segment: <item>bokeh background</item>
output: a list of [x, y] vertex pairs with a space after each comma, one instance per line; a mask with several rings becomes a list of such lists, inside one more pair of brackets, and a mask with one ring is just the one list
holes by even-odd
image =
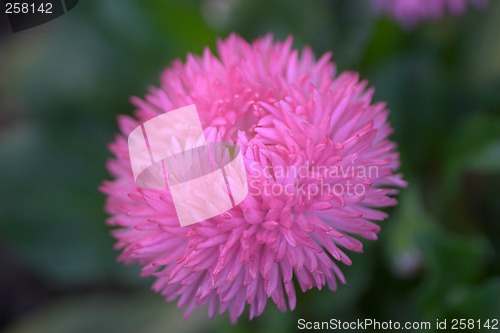
[[[375, 17], [366, 0], [162, 0], [140, 1], [83, 0], [69, 13], [45, 25], [0, 40], [0, 331], [7, 333], [220, 332], [295, 332], [299, 317], [311, 321], [335, 319], [350, 320], [369, 318], [388, 321], [416, 321], [457, 318], [488, 319], [500, 317], [500, 1], [492, 0], [486, 10], [469, 9], [465, 15], [424, 23], [412, 30], [402, 29], [390, 19]], [[144, 96], [148, 86], [157, 84], [160, 72], [175, 58], [185, 59], [187, 52], [201, 53], [205, 45], [214, 49], [216, 39], [235, 31], [250, 40], [272, 31], [278, 40], [293, 34], [296, 48], [309, 44], [318, 55], [332, 50], [339, 70], [354, 70], [376, 87], [375, 101], [386, 101], [401, 154], [402, 170], [410, 185], [399, 194], [399, 206], [389, 209], [390, 218], [383, 222], [378, 242], [364, 241], [364, 254], [350, 254], [354, 265], [343, 268], [348, 282], [335, 293], [327, 290], [298, 293], [297, 310], [282, 314], [270, 303], [262, 316], [250, 322], [247, 311], [234, 326], [225, 314], [209, 321], [206, 308], [198, 310], [187, 320], [182, 319], [183, 310], [150, 291], [151, 280], [139, 278], [139, 267], [118, 265], [103, 210], [104, 196], [96, 190], [104, 179], [110, 179], [104, 164], [110, 156], [107, 147], [117, 130], [116, 115], [133, 113], [130, 95]]]

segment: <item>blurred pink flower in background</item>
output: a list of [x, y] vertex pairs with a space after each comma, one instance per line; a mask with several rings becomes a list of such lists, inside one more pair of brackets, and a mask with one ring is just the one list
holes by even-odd
[[[300, 53], [292, 48], [292, 37], [283, 42], [274, 42], [270, 35], [249, 44], [235, 34], [218, 42], [218, 58], [207, 48], [201, 57], [188, 55], [186, 62], [176, 61], [161, 75], [161, 88], [152, 88], [144, 99], [133, 98], [137, 110], [134, 117], [120, 116], [119, 121], [121, 132], [109, 147], [115, 156], [107, 165], [115, 180], [104, 182], [101, 189], [107, 196], [106, 210], [111, 215], [107, 224], [118, 227], [112, 233], [118, 240], [116, 247], [123, 251], [119, 259], [126, 263], [138, 262], [143, 266], [142, 276], [156, 276], [153, 288], [169, 301], [178, 298], [178, 306], [187, 306], [186, 317], [196, 307], [208, 304], [210, 316], [228, 311], [232, 321], [236, 321], [248, 303], [250, 319], [261, 314], [269, 298], [283, 311], [296, 306], [296, 295], [292, 277], [296, 279], [302, 291], [327, 285], [332, 290], [337, 289], [337, 281], [346, 282], [337, 263], [350, 265], [351, 261], [343, 250], [362, 252], [362, 243], [353, 236], [375, 240], [380, 227], [371, 221], [383, 221], [388, 215], [376, 209], [396, 204], [394, 188], [407, 186], [400, 174], [393, 173], [399, 166], [399, 156], [395, 149], [396, 145], [387, 139], [392, 130], [387, 120], [388, 113], [383, 103], [371, 104], [373, 90], [353, 72], [337, 73], [328, 53], [316, 60], [308, 47]], [[187, 227], [180, 227], [169, 190], [148, 190], [137, 187], [132, 174], [127, 147], [127, 135], [136, 127], [159, 114], [195, 103], [208, 142], [220, 141], [236, 144], [241, 148], [246, 167], [250, 193], [240, 205], [218, 216]]]
[[458, 15], [464, 13], [469, 3], [476, 7], [484, 7], [488, 4], [488, 0], [371, 0], [376, 11], [386, 14], [393, 17], [404, 27], [409, 28], [413, 27], [422, 20], [429, 19], [436, 19], [441, 17], [447, 13]]

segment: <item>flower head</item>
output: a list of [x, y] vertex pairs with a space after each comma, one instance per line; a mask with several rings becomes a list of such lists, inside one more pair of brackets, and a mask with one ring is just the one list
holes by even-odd
[[488, 0], [372, 0], [373, 6], [375, 10], [393, 17], [404, 27], [412, 27], [424, 19], [435, 19], [441, 17], [448, 12], [452, 13], [454, 15], [460, 15], [465, 11], [468, 4], [469, 3], [477, 7], [484, 7], [488, 2]]
[[[344, 250], [362, 252], [362, 244], [355, 236], [375, 240], [380, 227], [372, 220], [381, 221], [388, 216], [376, 208], [395, 205], [395, 188], [407, 185], [398, 174], [393, 173], [399, 166], [399, 156], [388, 137], [392, 130], [387, 121], [388, 112], [383, 103], [371, 104], [373, 89], [368, 89], [365, 81], [359, 81], [357, 73], [345, 72], [338, 75], [328, 53], [316, 61], [311, 50], [306, 48], [300, 53], [292, 48], [292, 38], [276, 43], [270, 35], [250, 43], [235, 35], [218, 42], [218, 58], [207, 48], [201, 57], [188, 54], [186, 64], [176, 60], [161, 76], [161, 87], [151, 89], [144, 99], [132, 98], [137, 110], [134, 117], [120, 116], [119, 121], [121, 133], [109, 147], [115, 156], [107, 165], [115, 180], [104, 182], [101, 189], [107, 196], [106, 210], [111, 216], [108, 220], [118, 241], [116, 247], [123, 250], [119, 258], [126, 263], [138, 262], [143, 266], [142, 276], [156, 276], [153, 288], [170, 301], [178, 298], [178, 305], [187, 307], [186, 316], [196, 307], [208, 304], [210, 316], [228, 311], [232, 321], [236, 321], [248, 303], [250, 318], [261, 315], [269, 298], [283, 311], [295, 308], [296, 292], [292, 280], [294, 276], [302, 291], [326, 286], [335, 291], [338, 281], [345, 282], [339, 263], [350, 265], [351, 261]], [[157, 115], [195, 103], [208, 142], [223, 141], [239, 145], [245, 164], [250, 192], [241, 204], [220, 215], [186, 227], [180, 227], [169, 190], [147, 190], [136, 186], [131, 170], [126, 136], [137, 126]]]

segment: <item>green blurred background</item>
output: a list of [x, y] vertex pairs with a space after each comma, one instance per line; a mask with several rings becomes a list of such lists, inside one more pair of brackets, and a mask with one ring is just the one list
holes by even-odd
[[[500, 3], [493, 0], [485, 11], [470, 9], [464, 16], [425, 23], [408, 32], [391, 21], [374, 16], [365, 0], [286, 1], [282, 0], [197, 0], [113, 1], [83, 0], [71, 12], [51, 22], [0, 41], [0, 331], [7, 333], [220, 332], [297, 332], [297, 320], [364, 319], [415, 321], [458, 318], [485, 319], [500, 318]], [[263, 315], [250, 322], [246, 311], [236, 326], [230, 325], [227, 314], [208, 320], [206, 308], [197, 310], [186, 322], [182, 318], [182, 311], [148, 289], [153, 280], [138, 278], [139, 267], [118, 265], [103, 210], [104, 197], [96, 188], [109, 176], [104, 165], [110, 154], [106, 148], [117, 131], [116, 116], [134, 112], [128, 97], [145, 95], [148, 86], [157, 84], [160, 72], [175, 58], [185, 59], [187, 52], [200, 54], [205, 44], [214, 49], [215, 40], [234, 31], [250, 40], [272, 31], [279, 40], [293, 34], [296, 48], [309, 44], [318, 56], [331, 49], [339, 70], [356, 70], [376, 88], [375, 101], [387, 101], [395, 131], [392, 137], [400, 146], [403, 173], [410, 184], [399, 196], [400, 205], [389, 210], [390, 218], [383, 222], [378, 242], [366, 242], [364, 254], [351, 254], [353, 266], [343, 268], [348, 282], [335, 293], [327, 290], [298, 293], [297, 310], [282, 314], [269, 302]]]

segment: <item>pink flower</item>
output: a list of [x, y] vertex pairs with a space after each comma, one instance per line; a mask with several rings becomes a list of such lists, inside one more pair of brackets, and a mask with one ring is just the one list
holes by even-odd
[[446, 12], [450, 12], [455, 15], [460, 15], [465, 11], [469, 2], [476, 7], [483, 7], [487, 5], [488, 0], [372, 0], [374, 8], [379, 12], [386, 14], [393, 17], [403, 26], [409, 28], [413, 27], [422, 20], [427, 19], [435, 19], [443, 16]]
[[[235, 34], [218, 42], [219, 59], [207, 48], [201, 57], [189, 54], [186, 63], [177, 60], [161, 75], [161, 88], [152, 88], [145, 99], [132, 98], [137, 110], [134, 117], [119, 116], [119, 124], [122, 132], [109, 147], [116, 157], [108, 162], [108, 168], [116, 180], [104, 182], [101, 189], [107, 196], [108, 225], [118, 227], [112, 231], [118, 241], [115, 247], [123, 250], [119, 259], [126, 263], [138, 262], [143, 266], [142, 276], [156, 276], [153, 288], [169, 301], [178, 298], [178, 306], [187, 306], [186, 316], [196, 307], [208, 304], [210, 316], [228, 311], [232, 321], [236, 321], [248, 303], [250, 318], [261, 315], [269, 298], [283, 311], [296, 306], [296, 293], [292, 280], [294, 275], [302, 291], [327, 285], [332, 290], [346, 281], [337, 263], [350, 265], [351, 261], [344, 250], [362, 252], [362, 244], [355, 236], [375, 240], [380, 229], [372, 220], [383, 221], [388, 215], [376, 209], [396, 204], [394, 187], [406, 187], [406, 182], [395, 171], [399, 166], [399, 156], [388, 137], [392, 130], [387, 121], [388, 112], [383, 103], [371, 104], [373, 89], [367, 89], [367, 81], [358, 81], [358, 73], [345, 72], [338, 75], [328, 53], [316, 60], [308, 47], [300, 53], [292, 48], [292, 37], [283, 42], [274, 42], [270, 35], [249, 44]], [[208, 142], [223, 141], [237, 144], [241, 149], [246, 167], [250, 193], [240, 205], [218, 216], [187, 227], [180, 227], [169, 190], [147, 190], [136, 187], [132, 174], [127, 147], [127, 136], [135, 127], [160, 114], [190, 104], [196, 105]]]

